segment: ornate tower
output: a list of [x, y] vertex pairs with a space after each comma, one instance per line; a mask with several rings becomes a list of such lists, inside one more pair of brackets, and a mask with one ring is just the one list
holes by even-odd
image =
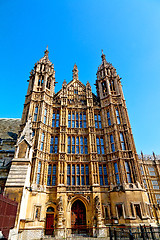
[[46, 50], [44, 57], [37, 62], [31, 73], [23, 111], [20, 137], [17, 143], [17, 147], [7, 182], [5, 191], [12, 198], [16, 198], [20, 206], [14, 231], [20, 232], [21, 239], [33, 239], [36, 232], [36, 239], [41, 239], [45, 235], [55, 235], [59, 238], [69, 236], [80, 230], [87, 233], [89, 228], [92, 236], [105, 237], [107, 233], [107, 226], [121, 224], [132, 226], [141, 223], [150, 223], [149, 209], [150, 207], [146, 191], [143, 187], [137, 161], [137, 155], [122, 89], [120, 78], [111, 64], [107, 62], [102, 52], [102, 63], [98, 69], [96, 84], [98, 97], [93, 93], [89, 82], [85, 85], [79, 80], [77, 64], [73, 65], [73, 79], [68, 83], [64, 80], [60, 92], [54, 93], [55, 79], [55, 73], [53, 65], [48, 58], [48, 50]]
[[[134, 183], [138, 182], [142, 184], [141, 176], [138, 168], [137, 157], [134, 141], [128, 116], [127, 109], [122, 89], [122, 87], [119, 75], [117, 75], [116, 70], [111, 64], [107, 62], [105, 56], [102, 51], [102, 63], [98, 69], [97, 74], [96, 87], [97, 85], [97, 95], [99, 96], [102, 110], [103, 122], [104, 122], [105, 140], [107, 144], [106, 151], [107, 155], [107, 159], [114, 159], [114, 165], [118, 171], [117, 178], [111, 177], [110, 179], [110, 183], [116, 185], [127, 183]], [[129, 171], [127, 176], [127, 170]]]
[[41, 207], [40, 201], [33, 205], [34, 200], [31, 194], [35, 191], [44, 191], [47, 184], [46, 174], [48, 167], [47, 163], [48, 159], [51, 135], [51, 131], [49, 125], [52, 121], [52, 116], [51, 105], [53, 104], [53, 100], [55, 83], [55, 73], [53, 64], [49, 61], [48, 54], [49, 53], [48, 48], [44, 51], [44, 56], [35, 65], [30, 74], [29, 84], [25, 100], [21, 123], [21, 129], [16, 147], [15, 157], [12, 161], [12, 166], [6, 183], [5, 194], [9, 195], [9, 197], [16, 200], [19, 204], [16, 222], [13, 231], [15, 235], [24, 223], [25, 225], [28, 208], [33, 207], [30, 213], [30, 218], [36, 219], [39, 215]]
[[103, 124], [106, 149], [106, 158], [108, 173], [108, 181], [110, 196], [110, 206], [106, 209], [107, 213], [115, 223], [123, 224], [127, 222], [134, 223], [133, 219], [137, 216], [142, 219], [148, 219], [147, 209], [149, 204], [146, 192], [143, 188], [142, 180], [138, 165], [138, 159], [135, 146], [131, 128], [126, 105], [122, 89], [122, 87], [119, 75], [117, 75], [116, 70], [111, 64], [107, 62], [104, 54], [102, 50], [102, 63], [99, 67], [97, 73], [97, 78], [96, 82], [97, 94], [100, 100], [102, 120]]
[[[52, 100], [55, 93], [54, 94], [55, 80], [55, 75], [54, 66], [51, 62], [48, 57], [49, 52], [47, 46], [47, 48], [44, 53], [44, 57], [41, 58], [35, 65], [33, 70], [31, 70], [30, 75], [30, 79], [28, 80], [29, 84], [27, 93], [24, 105], [24, 108], [22, 116], [22, 127], [30, 116], [32, 116], [32, 120], [34, 121], [43, 122], [44, 120], [43, 116], [44, 116], [45, 109], [45, 105], [53, 103], [52, 102]], [[46, 117], [47, 119], [47, 114]]]

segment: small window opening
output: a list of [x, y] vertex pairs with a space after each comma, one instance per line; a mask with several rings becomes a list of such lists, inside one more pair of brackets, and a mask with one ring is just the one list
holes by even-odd
[[120, 204], [116, 205], [117, 208], [118, 218], [122, 218], [123, 216], [123, 211], [122, 204]]
[[35, 218], [38, 218], [38, 208], [36, 208], [36, 211]]
[[32, 130], [32, 137], [36, 136], [35, 135], [35, 130]]
[[43, 86], [44, 78], [44, 76], [42, 76], [41, 86]]
[[109, 219], [108, 208], [105, 208], [105, 219]]
[[38, 219], [39, 221], [40, 217], [40, 206], [36, 207], [35, 215], [35, 219]]
[[133, 204], [131, 203], [130, 205], [131, 209], [131, 213], [133, 217], [135, 216], [134, 213]]
[[140, 217], [138, 218], [142, 219], [140, 205], [138, 204], [133, 205], [135, 206], [135, 209], [137, 217]]
[[48, 77], [46, 86], [49, 90], [50, 89], [51, 83], [51, 81]]
[[103, 82], [102, 83], [102, 89], [103, 93], [107, 93], [107, 86], [105, 81]]

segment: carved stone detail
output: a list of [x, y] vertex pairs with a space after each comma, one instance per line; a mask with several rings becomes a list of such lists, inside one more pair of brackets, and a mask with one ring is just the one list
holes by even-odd
[[65, 154], [63, 153], [60, 154], [60, 159], [64, 160], [65, 158]]

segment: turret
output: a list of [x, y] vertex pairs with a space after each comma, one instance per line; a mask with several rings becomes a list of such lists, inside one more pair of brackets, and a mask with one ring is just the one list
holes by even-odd
[[118, 74], [117, 76], [116, 70], [112, 65], [112, 64], [106, 61], [106, 59], [105, 55], [102, 50], [102, 56], [101, 54], [102, 61], [101, 65], [98, 67], [96, 84], [97, 90], [97, 95], [101, 98], [99, 99], [103, 99], [109, 96], [110, 95], [119, 95], [121, 91], [120, 90], [121, 87], [119, 86], [120, 84], [120, 79]]
[[44, 57], [43, 57], [36, 63], [35, 64], [34, 69], [31, 71], [30, 76], [29, 85], [27, 94], [30, 94], [32, 90], [33, 91], [42, 91], [47, 90], [49, 95], [52, 95], [52, 97], [54, 93], [55, 79], [55, 75], [54, 66], [50, 60], [49, 61], [48, 54], [49, 54], [48, 47], [47, 48], [44, 53]]
[[134, 141], [128, 116], [128, 112], [126, 106], [123, 94], [120, 78], [112, 64], [106, 61], [106, 58], [102, 50], [102, 56], [101, 54], [102, 61], [101, 65], [98, 67], [96, 84], [97, 90], [97, 95], [99, 96], [102, 109], [102, 114], [104, 125], [105, 133], [106, 151], [108, 155], [108, 159], [115, 159], [112, 165], [111, 169], [115, 172], [115, 176], [110, 179], [110, 184], [120, 184], [134, 182], [138, 181], [138, 182], [142, 183], [139, 173], [137, 163], [137, 156]]
[[[44, 53], [44, 56], [36, 63], [35, 64], [34, 69], [31, 70], [29, 80], [29, 84], [27, 93], [25, 101], [23, 113], [22, 118], [22, 125], [24, 126], [25, 123], [30, 115], [32, 116], [32, 120], [35, 121], [34, 118], [36, 118], [36, 121], [41, 119], [38, 116], [40, 112], [39, 100], [38, 102], [37, 99], [48, 99], [50, 102], [49, 98], [53, 98], [54, 94], [55, 94], [54, 90], [55, 86], [55, 73], [54, 66], [48, 57], [49, 52], [47, 46], [47, 48]], [[45, 94], [49, 97], [46, 98], [42, 97], [39, 97]]]
[[76, 64], [74, 64], [74, 67], [72, 71], [73, 75], [73, 80], [78, 80], [79, 79], [78, 74], [78, 69]]

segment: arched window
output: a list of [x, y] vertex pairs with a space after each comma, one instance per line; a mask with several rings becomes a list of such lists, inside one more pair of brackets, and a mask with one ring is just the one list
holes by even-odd
[[46, 86], [49, 90], [50, 89], [51, 83], [51, 79], [49, 78], [48, 77]]
[[107, 93], [107, 86], [105, 81], [104, 81], [100, 84], [102, 84], [102, 91], [103, 93]]
[[116, 108], [116, 112], [117, 124], [121, 124], [120, 119], [118, 108]]
[[44, 76], [39, 76], [38, 83], [39, 88], [40, 87], [43, 86], [44, 78]]
[[34, 120], [32, 121], [37, 121], [38, 110], [38, 106], [36, 106], [35, 109], [34, 116]]

